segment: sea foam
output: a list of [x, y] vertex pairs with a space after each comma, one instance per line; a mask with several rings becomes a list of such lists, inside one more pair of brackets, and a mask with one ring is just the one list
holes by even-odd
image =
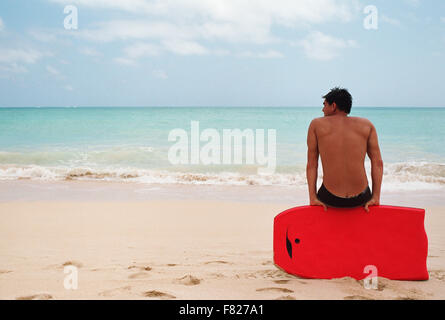
[[[240, 185], [279, 186], [291, 186], [299, 188], [307, 188], [305, 170], [300, 166], [295, 166], [293, 173], [288, 167], [277, 169], [287, 172], [264, 175], [233, 171], [213, 172], [202, 172], [202, 167], [194, 171], [191, 167], [189, 171], [170, 169], [144, 169], [132, 167], [95, 167], [81, 166], [75, 167], [57, 166], [21, 165], [0, 165], [0, 180], [31, 180], [54, 181], [70, 180], [91, 181], [135, 182], [146, 184], [187, 184], [210, 185]], [[445, 164], [420, 162], [409, 162], [405, 163], [386, 163], [383, 178], [383, 190], [390, 191], [417, 190], [436, 190], [445, 189]], [[371, 182], [370, 166], [367, 162], [366, 169]], [[321, 182], [322, 174], [320, 169], [319, 176], [319, 183]]]

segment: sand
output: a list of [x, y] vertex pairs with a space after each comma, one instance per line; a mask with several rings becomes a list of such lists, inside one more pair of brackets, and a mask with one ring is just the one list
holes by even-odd
[[[287, 274], [273, 265], [273, 217], [293, 205], [289, 203], [264, 203], [225, 201], [194, 200], [109, 201], [0, 201], [0, 299], [255, 299], [445, 299], [445, 207], [428, 207], [425, 223], [429, 241], [428, 269], [430, 273], [430, 281], [391, 281], [380, 277], [378, 290], [365, 289], [362, 281], [347, 278], [331, 280], [307, 280]], [[72, 270], [77, 270], [77, 290], [68, 290], [65, 286], [74, 274]]]

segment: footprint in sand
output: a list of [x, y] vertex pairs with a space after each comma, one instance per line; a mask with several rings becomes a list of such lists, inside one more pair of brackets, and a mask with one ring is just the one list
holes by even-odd
[[209, 264], [232, 264], [226, 261], [220, 260], [216, 260], [218, 261], [213, 261], [205, 262], [204, 264], [208, 265]]
[[429, 272], [430, 277], [437, 280], [444, 281], [445, 279], [445, 274], [444, 270], [433, 270]]
[[266, 288], [260, 288], [255, 290], [259, 292], [269, 291], [273, 291], [287, 293], [292, 293], [295, 291], [285, 288], [273, 287], [270, 287]]
[[170, 299], [175, 299], [176, 297], [172, 295], [162, 292], [154, 290], [150, 290], [152, 291], [147, 291], [142, 294], [145, 297], [153, 298]]
[[150, 276], [150, 274], [146, 272], [139, 272], [132, 274], [127, 278], [131, 279], [142, 279], [146, 278]]
[[62, 264], [62, 268], [68, 266], [74, 266], [78, 268], [80, 268], [84, 265], [83, 264], [77, 261], [73, 261], [69, 260], [71, 261], [66, 261], [66, 262]]
[[285, 284], [289, 282], [291, 280], [274, 280], [273, 282], [277, 284]]
[[405, 294], [406, 299], [412, 300], [429, 299], [426, 297], [431, 296], [434, 294], [424, 292], [424, 291], [414, 288], [408, 288], [407, 290], [403, 290], [405, 291], [400, 293]]
[[346, 296], [342, 299], [347, 300], [376, 300], [374, 299], [369, 297], [358, 295], [354, 295], [350, 296]]
[[250, 273], [244, 275], [248, 278], [253, 278], [276, 279], [278, 278], [279, 280], [284, 279], [298, 279], [299, 277], [292, 275], [289, 274], [279, 269], [270, 269], [268, 270], [262, 270], [251, 273]]
[[193, 285], [197, 285], [201, 283], [201, 280], [191, 275], [187, 275], [183, 277], [175, 280], [174, 282], [180, 284], [191, 286]]
[[[291, 280], [286, 280], [283, 279], [279, 280], [273, 280], [274, 283], [279, 284], [286, 284], [290, 282]], [[292, 280], [295, 283], [296, 282], [300, 284], [307, 284], [307, 282], [300, 280]]]
[[127, 268], [129, 270], [138, 270], [140, 271], [133, 274], [132, 274], [127, 278], [132, 279], [141, 279], [149, 277], [151, 275], [146, 271], [151, 271], [152, 269], [152, 268], [146, 265], [132, 265]]
[[0, 270], [0, 274], [5, 274], [13, 272], [10, 270]]
[[[415, 288], [405, 288], [399, 286], [399, 282], [391, 280], [386, 278], [378, 277], [378, 283], [377, 289], [370, 289], [368, 290], [364, 288], [364, 280], [356, 281], [357, 286], [348, 288], [347, 291], [350, 295], [345, 297], [344, 299], [362, 299], [373, 300], [382, 298], [382, 292], [386, 290], [385, 298], [398, 299], [421, 299], [427, 294], [422, 291]], [[399, 296], [395, 296], [396, 293]]]
[[129, 269], [138, 269], [142, 271], [151, 271], [152, 269], [151, 267], [147, 266], [140, 266], [132, 265], [127, 268]]
[[418, 300], [416, 299], [411, 297], [405, 296], [406, 297], [402, 296], [398, 296], [400, 297], [396, 297], [395, 300]]
[[53, 296], [49, 294], [44, 293], [42, 294], [38, 294], [27, 296], [17, 297], [16, 300], [48, 300], [53, 299]]
[[122, 287], [108, 290], [103, 291], [98, 294], [100, 296], [109, 297], [117, 295], [123, 293], [127, 293], [131, 290], [131, 286], [124, 286], [126, 287]]
[[[377, 283], [377, 289], [372, 289], [378, 291], [382, 291], [386, 288], [391, 288], [391, 280], [384, 278], [379, 277]], [[357, 281], [363, 288], [365, 288], [364, 281], [365, 280], [361, 280]], [[371, 284], [372, 286], [372, 281]]]
[[281, 296], [275, 299], [276, 300], [296, 300], [296, 298], [292, 296], [288, 295], [286, 296]]

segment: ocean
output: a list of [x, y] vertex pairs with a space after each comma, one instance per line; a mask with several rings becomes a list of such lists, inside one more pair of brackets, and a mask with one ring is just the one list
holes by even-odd
[[[323, 115], [319, 107], [56, 107], [0, 108], [0, 180], [42, 180], [49, 181], [72, 180], [116, 181], [154, 184], [264, 185], [291, 186], [306, 188], [305, 166], [306, 162], [306, 136], [308, 127], [312, 119]], [[365, 117], [372, 121], [376, 128], [385, 165], [383, 185], [383, 190], [445, 190], [445, 108], [387, 108], [357, 107], [352, 110], [351, 116]], [[169, 153], [177, 141], [168, 140], [172, 130], [179, 129], [189, 134], [188, 139], [192, 145], [192, 122], [199, 123], [200, 134], [206, 129], [212, 129], [222, 136], [225, 129], [251, 130], [254, 134], [259, 130], [264, 129], [265, 155], [269, 150], [268, 129], [276, 132], [275, 169], [272, 174], [261, 174], [258, 169], [265, 166], [257, 162], [248, 164], [245, 151], [241, 163], [189, 163], [172, 163]], [[246, 140], [242, 144], [233, 146], [232, 154], [247, 147]], [[207, 143], [202, 140], [198, 145], [200, 151]], [[370, 165], [368, 160], [365, 164], [369, 174]]]

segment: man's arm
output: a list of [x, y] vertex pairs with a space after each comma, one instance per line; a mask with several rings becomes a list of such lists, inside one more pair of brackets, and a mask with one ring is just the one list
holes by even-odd
[[372, 199], [365, 205], [365, 209], [369, 212], [368, 206], [373, 205], [380, 205], [380, 196], [381, 188], [383, 173], [383, 163], [379, 146], [377, 133], [375, 127], [371, 124], [371, 130], [370, 135], [368, 139], [367, 149], [367, 153], [370, 159], [371, 163], [372, 189]]
[[315, 124], [313, 120], [308, 128], [307, 143], [308, 148], [307, 155], [307, 161], [306, 174], [308, 186], [310, 205], [324, 206], [326, 211], [326, 206], [318, 200], [317, 195], [317, 185], [316, 187], [318, 172], [318, 160], [319, 156], [318, 143], [316, 134], [315, 129]]

